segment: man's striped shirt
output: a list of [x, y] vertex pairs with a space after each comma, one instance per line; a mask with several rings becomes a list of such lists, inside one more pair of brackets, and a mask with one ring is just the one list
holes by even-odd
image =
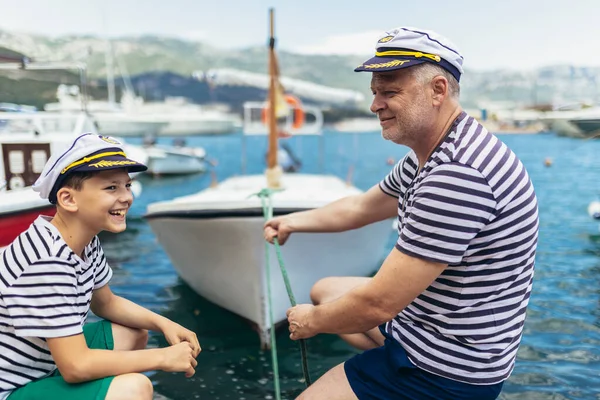
[[472, 384], [494, 384], [507, 379], [513, 370], [531, 290], [538, 233], [538, 218], [537, 201], [532, 184], [523, 165], [511, 150], [475, 120], [463, 112], [459, 115], [449, 133], [419, 171], [415, 152], [408, 153], [379, 185], [386, 194], [399, 198], [398, 223], [399, 237], [395, 248], [408, 255], [449, 265], [442, 274], [394, 319], [386, 324], [385, 331], [402, 345], [413, 363], [424, 370], [451, 379]]
[[49, 218], [40, 216], [32, 225], [0, 253], [0, 400], [6, 399], [11, 391], [53, 372], [56, 368], [45, 339], [80, 334], [90, 307], [92, 292], [107, 284], [113, 273], [106, 260], [97, 237], [84, 249], [84, 260], [74, 253], [63, 240], [58, 230], [49, 222]]

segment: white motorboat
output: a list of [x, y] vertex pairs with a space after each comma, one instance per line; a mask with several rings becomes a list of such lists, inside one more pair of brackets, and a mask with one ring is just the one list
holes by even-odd
[[597, 137], [600, 132], [600, 107], [595, 107], [583, 108], [575, 110], [556, 111], [552, 111], [545, 113], [541, 120], [553, 131], [562, 136], [566, 136], [582, 138], [590, 138]]
[[126, 92], [121, 101], [124, 108], [136, 116], [148, 118], [162, 124], [157, 133], [158, 136], [172, 136], [215, 135], [232, 133], [237, 130], [241, 122], [238, 116], [215, 106], [206, 106], [189, 103], [186, 99], [179, 97], [166, 98], [163, 102], [143, 102]]
[[[93, 121], [84, 112], [63, 112], [59, 113], [47, 112], [36, 112], [32, 113], [3, 113], [0, 117], [0, 130], [3, 125], [10, 125], [11, 135], [15, 134], [15, 130], [20, 132], [21, 137], [38, 138], [48, 141], [54, 141], [66, 137], [71, 140], [76, 136], [86, 132], [99, 133]], [[159, 145], [143, 146], [130, 144], [120, 136], [114, 135], [124, 143], [124, 148], [129, 156], [136, 160], [149, 166], [147, 173], [151, 175], [172, 175], [198, 173], [206, 170], [204, 149], [184, 146], [171, 146]], [[5, 134], [8, 134], [8, 129], [5, 129]]]
[[[269, 133], [268, 169], [265, 176], [259, 175], [233, 177], [195, 194], [149, 205], [145, 216], [160, 243], [170, 258], [175, 269], [185, 282], [201, 296], [247, 319], [257, 327], [263, 348], [270, 345], [271, 325], [284, 321], [290, 304], [273, 246], [268, 246], [271, 257], [267, 267], [263, 232], [264, 218], [261, 200], [253, 195], [266, 188], [281, 189], [272, 194], [273, 215], [280, 215], [320, 207], [338, 199], [360, 193], [359, 189], [334, 176], [299, 174], [281, 174], [281, 168], [277, 163], [278, 137], [290, 133], [307, 134], [322, 127], [322, 114], [313, 107], [309, 111], [314, 117], [307, 126], [300, 126], [298, 116], [303, 112], [300, 106], [280, 108], [277, 99], [277, 70], [275, 54], [271, 46], [269, 54], [272, 77], [268, 103], [276, 107], [265, 107], [265, 103], [245, 104], [245, 134]], [[362, 228], [342, 233], [295, 233], [281, 250], [296, 299], [300, 303], [310, 302], [309, 293], [313, 284], [323, 277], [337, 275], [367, 276], [378, 268], [389, 234], [390, 221], [383, 221]], [[246, 120], [258, 115], [258, 121]], [[271, 299], [267, 294], [271, 286]], [[268, 125], [260, 123], [264, 118]]]
[[[256, 325], [263, 346], [268, 345], [270, 324], [267, 284], [271, 284], [274, 323], [282, 322], [290, 305], [274, 252], [271, 245], [270, 276], [267, 276], [263, 232], [264, 218], [260, 199], [250, 196], [266, 187], [266, 178], [262, 175], [232, 177], [216, 186], [191, 195], [149, 205], [145, 216], [178, 273], [189, 286], [206, 299], [247, 319]], [[310, 289], [317, 280], [327, 276], [343, 275], [366, 276], [377, 269], [390, 231], [390, 221], [384, 221], [359, 229], [342, 233], [294, 234], [282, 249], [287, 269], [297, 301], [301, 303], [310, 302], [309, 295]], [[273, 194], [273, 214], [278, 215], [320, 207], [345, 196], [359, 194], [360, 190], [333, 176], [294, 174], [285, 174], [282, 178], [282, 191]]]
[[[117, 137], [142, 137], [148, 135], [157, 135], [160, 129], [168, 125], [168, 122], [157, 120], [149, 115], [139, 115], [129, 110], [125, 110], [121, 105], [113, 101], [91, 100], [86, 102], [86, 108], [90, 116], [95, 123], [97, 130], [100, 134]], [[44, 110], [50, 112], [72, 113], [81, 111], [84, 102], [78, 86], [69, 86], [62, 84], [58, 86], [56, 95], [58, 102], [45, 104]]]
[[148, 146], [144, 146], [143, 149], [147, 155], [147, 164], [148, 168], [147, 173], [156, 176], [192, 174], [205, 172], [207, 168], [205, 161], [205, 149], [198, 147], [170, 146], [156, 144]]

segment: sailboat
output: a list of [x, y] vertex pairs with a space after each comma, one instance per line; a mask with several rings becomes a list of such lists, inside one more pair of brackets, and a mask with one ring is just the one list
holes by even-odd
[[[145, 216], [180, 277], [200, 295], [216, 304], [249, 320], [259, 333], [261, 346], [268, 349], [270, 343], [271, 311], [275, 325], [286, 320], [286, 311], [290, 304], [273, 249], [270, 245], [270, 265], [267, 269], [263, 234], [264, 216], [260, 198], [252, 195], [266, 188], [273, 189], [272, 199], [273, 215], [277, 216], [320, 207], [344, 197], [358, 194], [362, 191], [335, 176], [316, 174], [285, 174], [277, 163], [278, 142], [282, 129], [292, 134], [304, 128], [293, 120], [298, 114], [297, 107], [288, 107], [286, 116], [281, 116], [283, 108], [277, 106], [282, 98], [275, 47], [273, 9], [270, 18], [269, 63], [270, 84], [268, 101], [260, 105], [266, 114], [264, 127], [268, 134], [268, 160], [265, 175], [249, 175], [233, 177], [198, 193], [148, 205]], [[366, 276], [376, 270], [388, 238], [390, 221], [384, 221], [358, 229], [341, 233], [295, 233], [282, 249], [289, 278], [298, 303], [310, 303], [309, 292], [315, 282], [324, 277], [338, 275]], [[269, 284], [271, 288], [270, 302], [267, 294]], [[279, 122], [288, 121], [282, 126]]]

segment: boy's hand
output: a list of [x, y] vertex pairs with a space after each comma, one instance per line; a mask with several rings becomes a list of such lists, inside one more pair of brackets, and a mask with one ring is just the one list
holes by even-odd
[[162, 349], [164, 353], [163, 365], [162, 369], [167, 372], [185, 372], [185, 376], [189, 378], [195, 374], [195, 368], [197, 365], [194, 354], [195, 350], [193, 348], [191, 343], [185, 341]]
[[201, 348], [199, 342], [195, 333], [172, 321], [168, 320], [164, 325], [161, 330], [167, 341], [171, 346], [181, 343], [182, 341], [189, 343], [193, 351], [193, 357], [196, 358], [200, 352]]

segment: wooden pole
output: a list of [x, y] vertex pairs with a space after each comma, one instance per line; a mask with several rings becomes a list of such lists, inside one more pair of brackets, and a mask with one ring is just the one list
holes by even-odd
[[267, 171], [267, 175], [268, 187], [275, 188], [280, 186], [279, 178], [281, 173], [277, 158], [278, 144], [278, 138], [276, 112], [276, 91], [278, 88], [278, 74], [276, 62], [275, 47], [274, 18], [274, 10], [272, 7], [269, 11], [270, 26], [269, 49], [269, 74], [270, 78], [268, 102], [268, 142]]

